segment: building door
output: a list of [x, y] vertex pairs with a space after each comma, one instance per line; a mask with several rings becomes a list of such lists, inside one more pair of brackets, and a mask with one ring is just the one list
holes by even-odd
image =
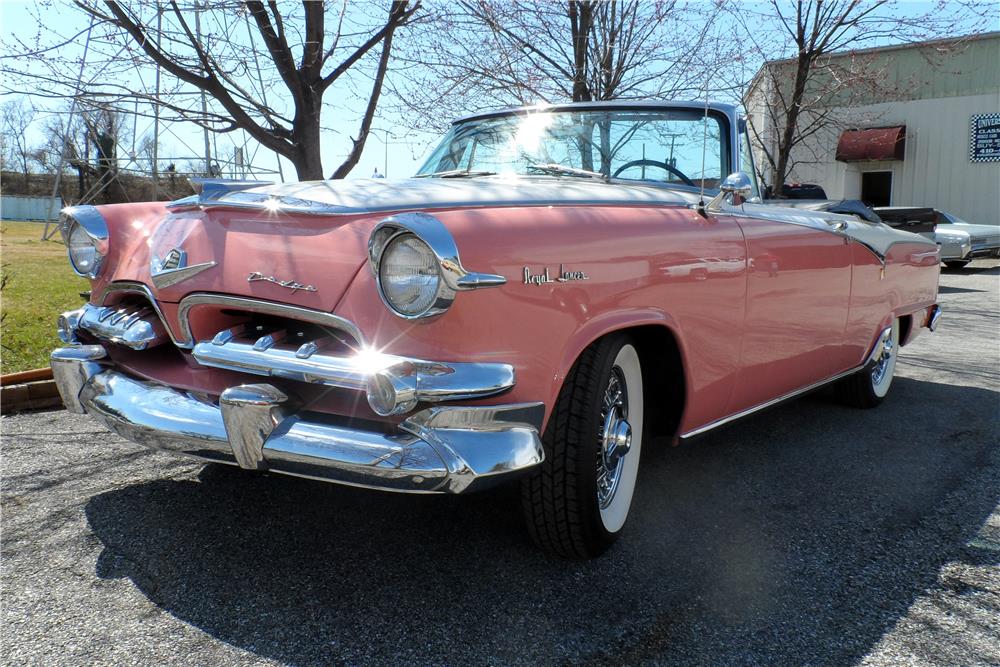
[[866, 172], [862, 174], [861, 195], [861, 200], [866, 204], [871, 207], [891, 205], [892, 180], [892, 171], [878, 171], [876, 172]]

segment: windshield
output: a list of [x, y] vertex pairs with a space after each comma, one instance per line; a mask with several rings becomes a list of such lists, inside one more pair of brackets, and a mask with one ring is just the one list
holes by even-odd
[[668, 109], [623, 109], [608, 110], [545, 111], [476, 119], [454, 125], [418, 173], [418, 177], [469, 177], [489, 175], [548, 176], [626, 180], [712, 189], [730, 172], [728, 123], [724, 115], [712, 111]]
[[941, 216], [944, 220], [939, 220], [938, 222], [961, 224], [969, 224], [963, 220], [947, 212], [941, 211]]

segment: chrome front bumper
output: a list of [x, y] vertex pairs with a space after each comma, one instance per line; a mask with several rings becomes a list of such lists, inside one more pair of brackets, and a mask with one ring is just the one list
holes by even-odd
[[539, 435], [544, 409], [541, 403], [482, 406], [434, 406], [409, 416], [391, 435], [304, 418], [295, 413], [294, 401], [271, 384], [249, 384], [227, 389], [216, 404], [163, 385], [133, 378], [108, 366], [102, 346], [86, 345], [55, 349], [51, 358], [55, 381], [69, 411], [89, 414], [121, 436], [147, 446], [208, 460], [333, 482], [393, 491], [427, 493], [458, 493], [484, 486], [498, 479], [541, 463], [544, 457]]

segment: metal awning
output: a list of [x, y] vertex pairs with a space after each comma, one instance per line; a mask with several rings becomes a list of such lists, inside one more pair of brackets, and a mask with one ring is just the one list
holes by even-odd
[[844, 162], [867, 161], [900, 160], [904, 159], [906, 129], [905, 125], [891, 127], [845, 130], [839, 139], [836, 152], [836, 160]]

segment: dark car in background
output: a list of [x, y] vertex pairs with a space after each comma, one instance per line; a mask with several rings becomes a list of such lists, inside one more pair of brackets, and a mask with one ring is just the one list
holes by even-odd
[[935, 239], [942, 251], [942, 261], [950, 268], [961, 268], [977, 257], [993, 257], [1000, 256], [1000, 226], [971, 224], [947, 212], [927, 207], [877, 207], [875, 211], [884, 222], [904, 231], [912, 231]]
[[768, 185], [765, 189], [764, 194], [764, 199], [817, 200], [827, 200], [827, 195], [822, 187], [816, 184], [802, 183], [792, 183], [783, 185], [783, 191], [781, 197], [774, 197], [772, 186]]
[[934, 233], [938, 217], [934, 208], [894, 206], [890, 207], [874, 207], [874, 211], [884, 223], [899, 230], [926, 235]]

